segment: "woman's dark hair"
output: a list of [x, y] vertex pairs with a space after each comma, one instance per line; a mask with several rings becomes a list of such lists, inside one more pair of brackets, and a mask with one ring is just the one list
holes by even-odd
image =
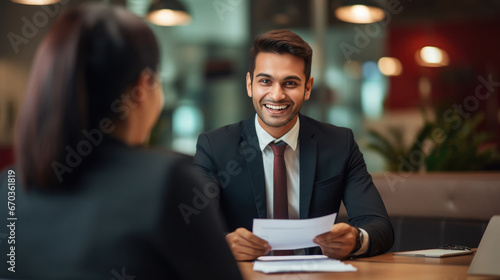
[[304, 73], [306, 77], [306, 81], [308, 81], [311, 74], [312, 50], [308, 43], [295, 33], [285, 29], [275, 30], [264, 33], [255, 39], [254, 44], [250, 51], [249, 71], [252, 79], [254, 74], [256, 57], [259, 52], [264, 52], [282, 54], [289, 54], [303, 59], [305, 63]]
[[57, 173], [57, 163], [65, 165], [69, 174], [75, 166], [68, 167], [65, 161], [68, 146], [75, 150], [78, 143], [84, 138], [83, 133], [99, 126], [100, 121], [105, 118], [116, 121], [118, 110], [112, 106], [116, 100], [120, 100], [122, 93], [134, 86], [143, 70], [157, 71], [159, 61], [159, 51], [157, 41], [153, 33], [144, 21], [124, 8], [94, 4], [87, 4], [69, 10], [57, 20], [39, 47], [32, 68], [24, 103], [19, 116], [16, 135], [16, 162], [20, 177], [27, 188], [36, 187], [44, 188], [61, 181], [61, 177]]

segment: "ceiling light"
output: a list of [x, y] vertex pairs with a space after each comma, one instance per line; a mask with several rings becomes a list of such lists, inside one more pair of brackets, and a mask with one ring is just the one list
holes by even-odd
[[190, 23], [191, 19], [190, 15], [186, 9], [183, 4], [176, 0], [155, 0], [151, 5], [148, 12], [147, 19], [152, 23], [156, 25], [167, 26], [186, 25]]
[[446, 51], [442, 49], [436, 47], [430, 46], [426, 46], [416, 52], [415, 57], [416, 61], [420, 66], [433, 67], [441, 67], [449, 65], [449, 57]]
[[335, 16], [340, 20], [351, 23], [356, 23], [365, 24], [377, 22], [382, 20], [385, 18], [385, 14], [383, 10], [379, 7], [373, 3], [365, 0], [366, 1], [344, 1], [340, 6], [335, 9]]
[[30, 5], [49, 5], [54, 4], [59, 2], [59, 0], [11, 0], [11, 1], [19, 4]]

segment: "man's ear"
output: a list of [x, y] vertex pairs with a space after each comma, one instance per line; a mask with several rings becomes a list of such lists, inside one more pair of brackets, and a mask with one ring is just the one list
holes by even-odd
[[310, 76], [308, 82], [306, 84], [305, 89], [305, 93], [304, 100], [308, 100], [310, 98], [311, 92], [313, 85], [314, 81], [314, 77]]
[[250, 97], [252, 97], [252, 81], [250, 72], [247, 72], [246, 79], [246, 83], [247, 95]]

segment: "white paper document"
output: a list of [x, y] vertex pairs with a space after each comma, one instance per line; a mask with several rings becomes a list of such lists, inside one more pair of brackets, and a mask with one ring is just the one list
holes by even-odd
[[328, 257], [324, 255], [287, 255], [283, 256], [261, 256], [256, 259], [259, 261], [280, 261], [299, 260], [315, 260], [328, 259]]
[[263, 239], [267, 241], [273, 250], [289, 250], [319, 246], [312, 241], [317, 235], [330, 231], [335, 221], [337, 213], [335, 213], [317, 218], [292, 220], [286, 219], [253, 219], [253, 233]]
[[427, 249], [425, 250], [418, 250], [414, 251], [398, 252], [394, 253], [394, 255], [399, 256], [422, 257], [431, 257], [438, 258], [452, 256], [471, 254], [475, 252], [474, 251], [468, 250], [460, 250], [438, 249]]
[[357, 269], [350, 264], [346, 264], [338, 260], [330, 259], [327, 256], [295, 256], [275, 257], [279, 260], [270, 260], [260, 261], [258, 260], [254, 262], [253, 270], [267, 273], [294, 272], [348, 272], [357, 271]]

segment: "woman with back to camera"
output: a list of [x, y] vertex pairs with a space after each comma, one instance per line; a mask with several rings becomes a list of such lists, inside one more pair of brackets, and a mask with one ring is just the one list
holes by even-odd
[[[54, 25], [38, 49], [33, 66], [24, 103], [18, 121], [15, 147], [16, 153], [16, 167], [4, 171], [0, 176], [0, 219], [15, 218], [13, 227], [7, 229], [14, 238], [0, 240], [0, 278], [31, 279], [242, 279], [222, 234], [220, 223], [210, 204], [198, 209], [196, 213], [189, 215], [179, 210], [181, 205], [193, 206], [195, 194], [203, 189], [190, 171], [190, 158], [179, 154], [149, 150], [142, 147], [158, 117], [163, 104], [163, 95], [158, 77], [159, 51], [155, 36], [145, 22], [124, 8], [98, 5], [83, 5], [66, 12]], [[7, 208], [14, 205], [13, 211], [9, 217]]]

